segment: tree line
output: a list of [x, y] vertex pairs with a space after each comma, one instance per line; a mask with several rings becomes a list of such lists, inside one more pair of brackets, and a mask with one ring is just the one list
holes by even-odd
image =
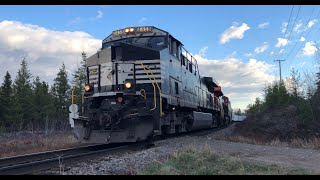
[[[311, 132], [315, 134], [319, 134], [320, 130], [320, 67], [318, 66], [315, 74], [306, 74], [304, 81], [301, 80], [301, 76], [298, 70], [291, 69], [290, 76], [284, 80], [275, 82], [271, 84], [266, 85], [264, 89], [263, 88], [264, 99], [257, 98], [253, 104], [249, 104], [246, 110], [247, 116], [253, 116], [278, 109], [283, 107], [287, 107], [290, 105], [296, 107], [297, 111], [298, 120], [297, 124], [299, 129], [305, 131]], [[310, 77], [315, 77], [315, 80], [310, 80]], [[318, 60], [320, 61], [320, 57]]]
[[65, 130], [69, 129], [69, 107], [71, 104], [71, 94], [73, 89], [74, 92], [75, 103], [81, 103], [81, 95], [86, 81], [85, 68], [86, 53], [82, 52], [82, 57], [81, 66], [76, 69], [72, 76], [72, 82], [69, 84], [68, 75], [64, 62], [61, 66], [51, 86], [46, 82], [41, 80], [40, 76], [33, 77], [29, 69], [28, 61], [24, 58], [21, 62], [20, 67], [14, 80], [7, 70], [0, 88], [0, 132], [14, 132], [24, 130]]

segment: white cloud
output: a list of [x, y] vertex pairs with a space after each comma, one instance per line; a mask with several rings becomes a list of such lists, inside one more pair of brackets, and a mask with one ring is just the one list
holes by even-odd
[[258, 25], [259, 30], [260, 29], [264, 29], [268, 28], [268, 27], [270, 23], [269, 22], [265, 22]]
[[199, 52], [199, 55], [204, 58], [206, 53], [208, 49], [208, 46], [204, 46], [206, 47], [201, 48]]
[[[40, 76], [41, 79], [51, 83], [56, 76], [57, 73], [63, 62], [65, 63], [68, 72], [71, 72], [77, 67], [77, 63], [81, 61], [81, 52], [85, 51], [88, 57], [95, 53], [101, 46], [101, 41], [84, 32], [78, 31], [69, 32], [71, 31], [55, 31], [42, 27], [15, 21], [0, 21], [0, 65], [0, 78], [4, 76], [7, 69], [14, 79], [19, 68], [22, 60], [25, 55], [33, 76]], [[69, 73], [69, 79], [72, 75]]]
[[139, 23], [142, 23], [148, 20], [147, 19], [146, 17], [142, 17], [139, 21]]
[[305, 39], [306, 38], [302, 37], [298, 40], [301, 42], [305, 41]]
[[242, 39], [244, 36], [244, 32], [250, 29], [250, 28], [246, 23], [242, 23], [242, 25], [237, 27], [238, 26], [234, 25], [227, 29], [223, 32], [220, 38], [220, 43], [223, 44], [227, 43], [228, 42], [232, 39]]
[[97, 13], [98, 13], [96, 17], [98, 19], [102, 18], [103, 16], [103, 12], [99, 10]]
[[303, 30], [300, 29], [303, 27], [301, 22], [300, 22], [296, 24], [293, 29], [293, 32], [298, 33], [299, 33]]
[[284, 33], [286, 32], [286, 29], [288, 25], [288, 22], [283, 22], [281, 28], [281, 32]]
[[268, 47], [268, 43], [266, 42], [264, 42], [262, 46], [255, 48], [254, 52], [257, 53], [261, 53], [265, 51], [265, 49], [266, 51]]
[[244, 62], [236, 58], [232, 57], [233, 58], [228, 57], [225, 59], [218, 60], [212, 59], [208, 59], [204, 58], [197, 54], [195, 56], [196, 60], [197, 59], [200, 71], [200, 76], [208, 76], [212, 77], [217, 80], [223, 91], [226, 96], [230, 97], [231, 102], [233, 107], [237, 107], [245, 109], [248, 104], [253, 102], [257, 96], [261, 96], [262, 90], [266, 82], [271, 82], [276, 79], [272, 74], [274, 69], [275, 69], [275, 65], [269, 64], [265, 62], [250, 58], [248, 62]]
[[314, 26], [317, 21], [317, 19], [312, 19], [314, 20], [309, 21], [306, 28], [305, 27], [305, 31], [309, 29], [313, 26]]
[[286, 46], [288, 43], [288, 39], [280, 38], [277, 39], [278, 41], [275, 47], [277, 47]]
[[309, 56], [314, 55], [317, 50], [318, 49], [314, 46], [317, 45], [312, 41], [308, 42], [306, 42], [305, 46], [302, 51], [302, 54], [300, 55], [305, 56]]

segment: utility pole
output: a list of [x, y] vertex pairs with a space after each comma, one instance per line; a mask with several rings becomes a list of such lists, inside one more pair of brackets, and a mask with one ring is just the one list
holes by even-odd
[[280, 78], [280, 84], [282, 82], [281, 71], [281, 61], [286, 61], [284, 60], [275, 60], [273, 61], [278, 61], [279, 62], [279, 66]]

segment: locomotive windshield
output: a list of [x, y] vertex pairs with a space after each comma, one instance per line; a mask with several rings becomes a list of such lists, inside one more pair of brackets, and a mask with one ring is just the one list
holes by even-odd
[[114, 41], [104, 43], [102, 47], [102, 49], [109, 47], [112, 45], [122, 42], [121, 43], [131, 44], [139, 46], [148, 47], [154, 49], [159, 50], [164, 48], [166, 44], [165, 43], [165, 37], [163, 36], [144, 36], [140, 37], [134, 37], [126, 38]]

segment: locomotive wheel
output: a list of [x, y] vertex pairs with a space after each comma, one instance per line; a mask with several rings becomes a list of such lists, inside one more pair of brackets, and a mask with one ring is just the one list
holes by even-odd
[[182, 130], [182, 126], [180, 125], [175, 125], [175, 132], [176, 134], [180, 134]]
[[146, 143], [146, 148], [151, 148], [155, 146], [154, 141], [153, 135], [150, 136], [149, 135], [145, 141]]

